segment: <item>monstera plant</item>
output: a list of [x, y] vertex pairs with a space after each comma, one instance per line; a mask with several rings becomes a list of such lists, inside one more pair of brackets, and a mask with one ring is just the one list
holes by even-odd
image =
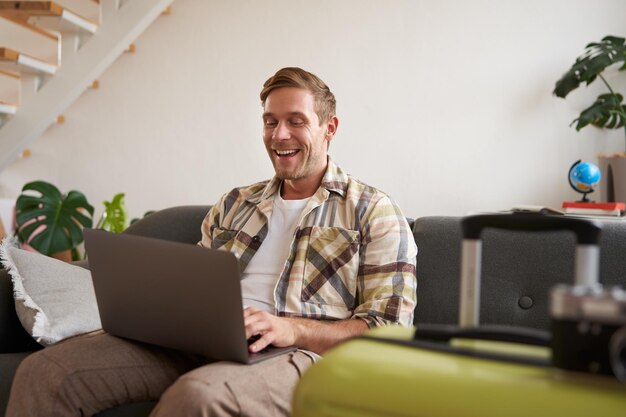
[[578, 118], [573, 121], [578, 131], [591, 124], [597, 127], [615, 129], [624, 128], [626, 139], [626, 106], [623, 102], [623, 95], [614, 90], [603, 75], [604, 71], [615, 64], [622, 64], [617, 71], [626, 71], [626, 51], [625, 38], [610, 36], [605, 36], [600, 43], [591, 43], [586, 46], [586, 52], [578, 58], [569, 70], [557, 81], [553, 92], [556, 96], [564, 98], [572, 91], [579, 87], [581, 83], [590, 84], [599, 78], [609, 92], [599, 95], [595, 102], [589, 107], [582, 111]]
[[[600, 42], [589, 43], [584, 54], [578, 58], [569, 70], [557, 81], [553, 92], [556, 96], [564, 98], [584, 82], [587, 86], [599, 78], [606, 88], [607, 92], [598, 96], [594, 103], [582, 111], [572, 124], [576, 123], [577, 132], [588, 125], [611, 129], [623, 129], [626, 138], [626, 106], [623, 102], [624, 96], [613, 88], [609, 83], [606, 76], [610, 69], [616, 69], [618, 73], [626, 74], [626, 52], [625, 37], [607, 36]], [[599, 155], [599, 163], [602, 174], [601, 187], [602, 197], [604, 201], [626, 202], [626, 152], [622, 152], [611, 155]]]
[[83, 240], [82, 228], [92, 226], [94, 209], [83, 194], [77, 191], [71, 191], [66, 194], [62, 194], [57, 187], [44, 181], [37, 181], [26, 184], [16, 202], [16, 233], [20, 242], [27, 244], [39, 252], [46, 255], [53, 255], [70, 250], [72, 254], [72, 260], [81, 259], [76, 248]]

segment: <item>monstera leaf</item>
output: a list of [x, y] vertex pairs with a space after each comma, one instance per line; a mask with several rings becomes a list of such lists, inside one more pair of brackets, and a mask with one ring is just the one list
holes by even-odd
[[605, 36], [600, 43], [591, 43], [586, 46], [585, 54], [577, 59], [573, 66], [557, 81], [553, 92], [556, 96], [564, 98], [573, 90], [579, 87], [581, 83], [590, 84], [599, 77], [610, 93], [600, 95], [593, 104], [582, 112], [572, 123], [576, 123], [577, 132], [589, 124], [597, 127], [613, 129], [624, 128], [626, 133], [626, 105], [622, 104], [623, 96], [615, 92], [602, 74], [606, 68], [615, 64], [621, 63], [620, 72], [626, 71], [626, 39], [621, 37]]
[[22, 190], [22, 194], [17, 198], [16, 205], [17, 235], [21, 243], [26, 243], [44, 255], [49, 255], [76, 248], [83, 240], [82, 227], [92, 227], [92, 218], [94, 209], [87, 201], [86, 197], [78, 191], [71, 191], [64, 195], [53, 185], [43, 181], [36, 181], [26, 184]]
[[625, 38], [610, 36], [605, 36], [600, 43], [591, 43], [587, 45], [585, 54], [577, 59], [573, 65], [556, 83], [553, 93], [559, 97], [564, 98], [573, 90], [579, 87], [580, 84], [584, 82], [588, 85], [594, 81], [607, 67], [622, 61], [623, 65], [618, 69], [622, 71], [626, 70], [626, 51]]
[[[578, 131], [587, 125], [591, 124], [597, 127], [615, 129], [626, 126], [626, 105], [622, 105], [623, 97], [620, 93], [614, 94], [604, 94], [599, 96], [593, 105], [581, 112], [580, 117], [576, 119], [572, 123], [577, 122], [576, 129]], [[622, 110], [620, 113], [618, 109]]]
[[107, 201], [104, 201], [105, 210], [96, 227], [98, 228], [116, 233], [120, 233], [124, 231], [127, 226], [127, 213], [124, 202], [125, 193], [118, 193], [113, 198], [111, 202]]

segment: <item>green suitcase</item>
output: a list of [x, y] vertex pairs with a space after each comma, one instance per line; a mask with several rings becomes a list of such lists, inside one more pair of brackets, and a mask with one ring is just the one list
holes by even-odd
[[[562, 223], [547, 216], [517, 216], [511, 226], [508, 218], [470, 220], [469, 231], [464, 227], [464, 240], [461, 285], [460, 327], [418, 325], [418, 329], [395, 326], [371, 330], [366, 336], [348, 341], [334, 348], [304, 374], [294, 394], [292, 417], [388, 417], [399, 416], [448, 417], [536, 416], [599, 417], [626, 416], [626, 385], [617, 380], [624, 375], [614, 375], [581, 347], [584, 343], [577, 339], [570, 350], [594, 364], [589, 367], [587, 362], [570, 364], [568, 355], [554, 355], [554, 349], [562, 349], [567, 343], [550, 341], [549, 333], [531, 329], [499, 328], [478, 325], [478, 304], [480, 297], [480, 245], [476, 245], [483, 227], [521, 228], [530, 225], [531, 230], [549, 230], [581, 226], [568, 221]], [[577, 252], [577, 273], [575, 289], [595, 285], [594, 267], [596, 263], [599, 228], [592, 221], [576, 235], [584, 247]], [[563, 315], [552, 320], [556, 329], [562, 329]], [[622, 346], [621, 355], [624, 362], [626, 349]], [[563, 296], [563, 288], [552, 298]], [[480, 225], [472, 230], [472, 222]], [[626, 321], [619, 324], [626, 330]]]

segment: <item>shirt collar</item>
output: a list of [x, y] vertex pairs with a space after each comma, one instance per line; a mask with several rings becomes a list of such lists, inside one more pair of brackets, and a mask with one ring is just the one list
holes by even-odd
[[[328, 155], [328, 164], [320, 186], [330, 192], [335, 192], [344, 198], [348, 184], [348, 176]], [[247, 199], [249, 202], [257, 204], [262, 201], [272, 198], [279, 191], [281, 182], [282, 180], [274, 176], [263, 189], [261, 193], [255, 193]]]
[[348, 185], [348, 176], [328, 155], [328, 164], [327, 169], [324, 176], [322, 180], [321, 187], [322, 187], [331, 192], [334, 192], [338, 194], [342, 197], [346, 197], [345, 196]]

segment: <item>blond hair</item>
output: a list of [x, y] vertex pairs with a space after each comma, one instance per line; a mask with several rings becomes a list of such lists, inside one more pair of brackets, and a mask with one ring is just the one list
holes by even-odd
[[294, 67], [287, 67], [279, 70], [264, 83], [260, 96], [263, 107], [267, 98], [271, 92], [275, 89], [286, 87], [292, 87], [304, 89], [310, 92], [314, 96], [315, 110], [321, 124], [327, 122], [330, 118], [336, 114], [336, 100], [329, 88], [320, 78], [313, 74], [300, 68]]

